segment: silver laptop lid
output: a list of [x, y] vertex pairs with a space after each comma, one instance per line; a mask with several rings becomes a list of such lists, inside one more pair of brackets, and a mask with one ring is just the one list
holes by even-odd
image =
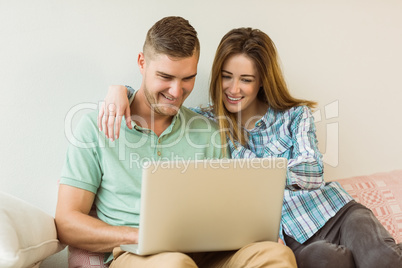
[[253, 159], [234, 159], [149, 162], [143, 169], [140, 224], [138, 250], [134, 253], [142, 255], [152, 254], [167, 251], [194, 252], [233, 250], [238, 249], [250, 243], [260, 241], [277, 241], [279, 232], [284, 190], [286, 180], [287, 158], [255, 158]]

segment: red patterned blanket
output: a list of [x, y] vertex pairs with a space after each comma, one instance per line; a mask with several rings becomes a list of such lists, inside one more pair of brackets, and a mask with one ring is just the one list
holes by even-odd
[[344, 179], [337, 180], [344, 188], [356, 201], [361, 203], [371, 209], [379, 220], [395, 239], [397, 242], [402, 242], [402, 170], [395, 170], [395, 171], [383, 173], [378, 173], [367, 176], [360, 176]]

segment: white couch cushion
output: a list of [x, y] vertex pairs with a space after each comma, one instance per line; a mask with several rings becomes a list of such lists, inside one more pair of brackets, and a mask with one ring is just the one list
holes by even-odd
[[0, 268], [17, 267], [32, 267], [37, 263], [49, 256], [63, 249], [63, 247], [58, 240], [56, 229], [53, 217], [22, 200], [0, 191]]

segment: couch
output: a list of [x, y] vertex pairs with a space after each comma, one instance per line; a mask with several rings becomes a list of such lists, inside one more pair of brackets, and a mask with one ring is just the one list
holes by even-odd
[[[56, 230], [53, 217], [47, 214], [22, 200], [0, 191], [0, 268], [26, 268], [67, 267], [67, 251], [62, 249], [65, 247], [57, 240]], [[378, 173], [366, 176], [360, 176], [337, 180], [357, 201], [365, 205], [371, 209], [379, 220], [392, 235], [397, 242], [402, 242], [402, 169], [384, 173]], [[88, 259], [83, 261], [87, 263], [87, 268], [102, 267], [100, 257], [95, 255], [91, 256], [87, 254]]]

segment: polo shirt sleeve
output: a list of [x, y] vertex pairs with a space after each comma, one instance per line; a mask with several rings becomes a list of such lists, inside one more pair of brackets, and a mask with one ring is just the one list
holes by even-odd
[[84, 115], [75, 129], [73, 137], [69, 137], [69, 144], [65, 161], [61, 175], [60, 184], [63, 184], [83, 189], [92, 192], [96, 194], [101, 182], [102, 174], [101, 166], [100, 165], [98, 139], [99, 132], [96, 125], [96, 122], [92, 116], [88, 115]]

